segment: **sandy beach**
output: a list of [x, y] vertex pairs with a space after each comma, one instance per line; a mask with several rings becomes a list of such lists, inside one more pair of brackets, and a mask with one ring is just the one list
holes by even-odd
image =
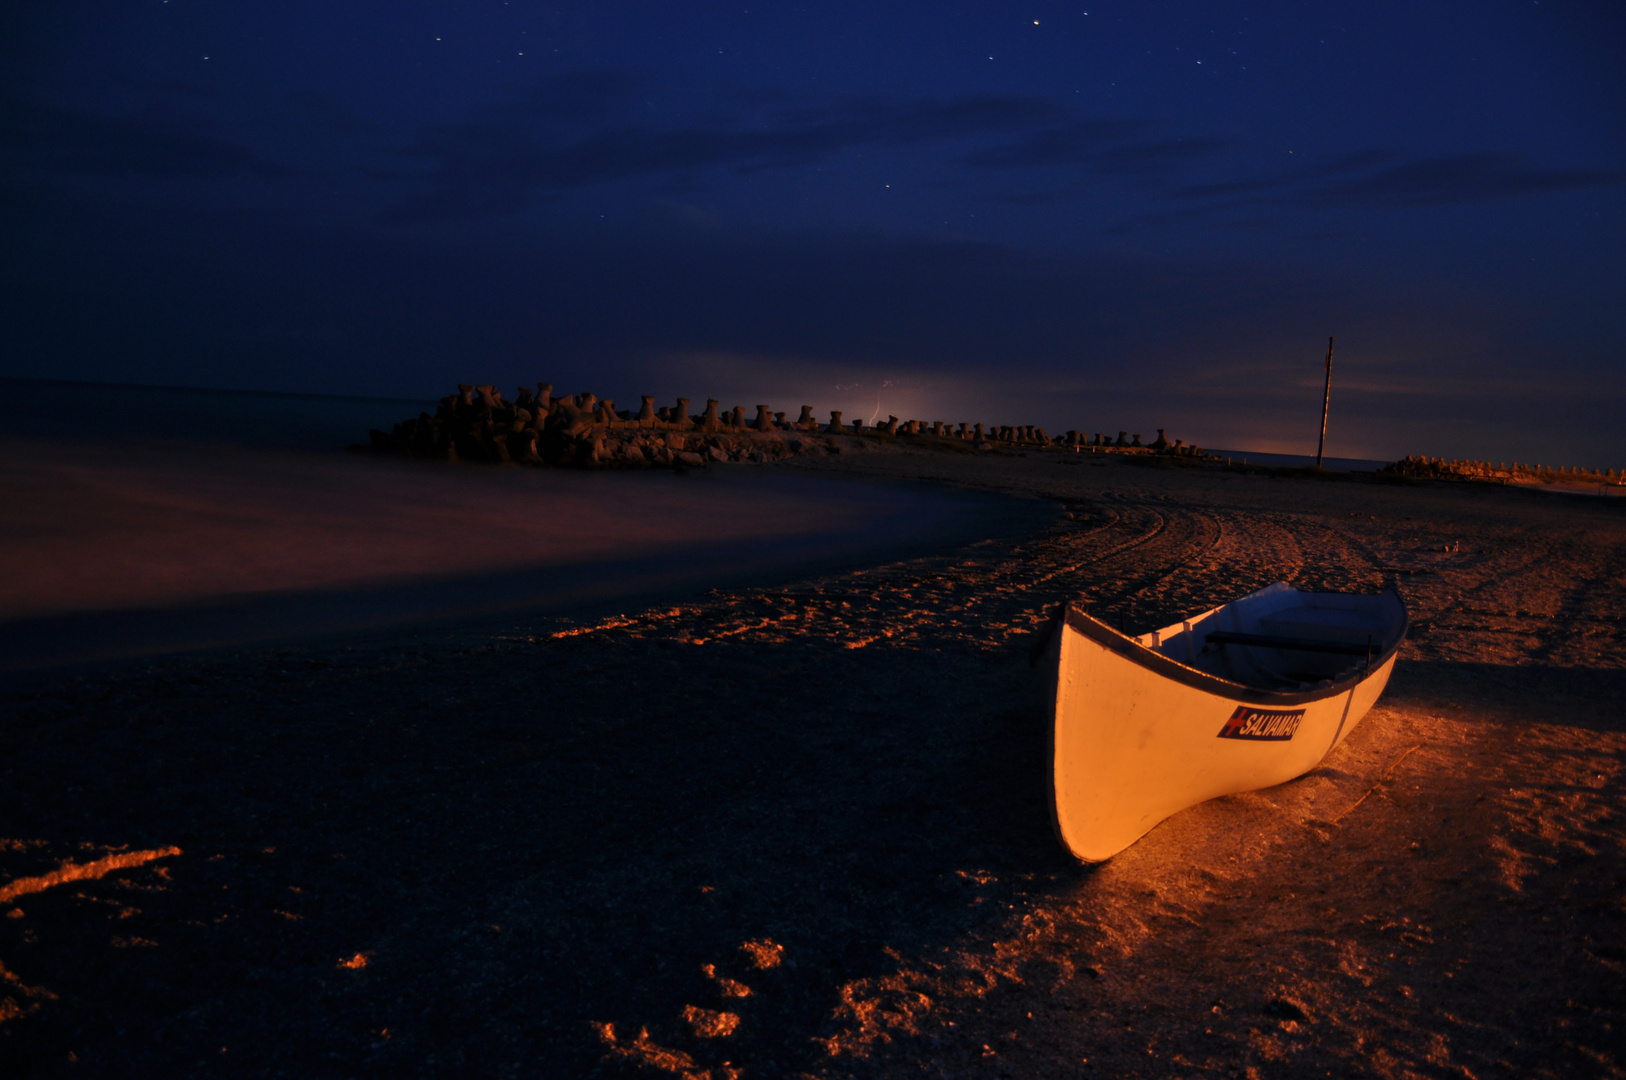
[[[723, 496], [705, 541], [752, 548], [796, 534], [803, 566], [736, 567], [730, 584], [595, 598], [591, 611], [516, 602], [433, 625], [421, 613], [268, 644], [226, 639], [215, 649], [14, 678], [0, 708], [0, 1073], [19, 1076], [610, 1076], [615, 1077], [1616, 1076], [1626, 1072], [1626, 502], [1475, 485], [1310, 477], [1047, 452], [950, 453], [902, 449], [729, 468], [785, 501], [746, 532]], [[1182, 812], [1107, 864], [1076, 865], [1051, 835], [1046, 802], [1044, 679], [1027, 664], [1032, 630], [1067, 596], [1136, 633], [1282, 579], [1308, 589], [1400, 590], [1415, 620], [1386, 695], [1343, 746], [1306, 778]], [[966, 533], [927, 496], [903, 509], [940, 543], [847, 552], [837, 567], [800, 514], [897, 514], [902, 491], [985, 499]], [[18, 618], [66, 618], [103, 609], [49, 598], [125, 587], [115, 572], [93, 588], [61, 582], [11, 600]], [[514, 569], [502, 553], [548, 530], [545, 517], [493, 540], [469, 575]], [[356, 586], [378, 540], [358, 544], [314, 590]], [[65, 499], [57, 543], [82, 543], [84, 500]], [[437, 550], [396, 562], [391, 582], [420, 579]], [[368, 514], [388, 514], [407, 487], [383, 487]], [[497, 474], [472, 468], [449, 478], [473, 492]], [[828, 484], [866, 492], [856, 504], [824, 493]], [[118, 545], [118, 528], [78, 552]]]

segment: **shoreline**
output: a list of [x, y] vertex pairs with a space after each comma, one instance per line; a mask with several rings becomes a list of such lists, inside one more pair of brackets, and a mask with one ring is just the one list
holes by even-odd
[[199, 462], [190, 449], [129, 451], [116, 463], [57, 443], [8, 441], [0, 478], [16, 516], [8, 535], [0, 537], [0, 559], [28, 570], [0, 594], [0, 686], [52, 670], [88, 670], [98, 663], [354, 632], [437, 629], [517, 612], [580, 617], [611, 606], [648, 606], [722, 587], [767, 583], [961, 545], [990, 533], [987, 520], [1007, 521], [992, 536], [1038, 525], [1050, 512], [997, 496], [890, 481], [856, 487], [842, 479], [759, 469], [695, 474], [467, 473], [457, 467], [264, 450], [220, 451]]
[[[1172, 1072], [1619, 1073], [1622, 924], [1614, 885], [1626, 871], [1626, 639], [1626, 524], [1599, 502], [1530, 499], [1457, 485], [1330, 483], [1279, 473], [1137, 467], [1080, 457], [897, 453], [811, 459], [774, 470], [986, 490], [1060, 505], [1062, 516], [964, 545], [579, 619], [505, 613], [462, 627], [232, 649], [50, 680], [4, 700], [0, 888], [120, 857], [178, 851], [11, 897], [0, 935], [10, 1019], [0, 1021], [0, 1060], [27, 1072], [165, 1075], [221, 1053], [243, 1075], [345, 1071], [629, 1076], [1166, 1075]], [[1107, 864], [1081, 868], [1059, 850], [1044, 814], [1045, 707], [1023, 645], [1056, 598], [1078, 594], [1132, 628], [1157, 625], [1281, 578], [1312, 588], [1375, 590], [1398, 580], [1416, 621], [1388, 692], [1337, 753], [1301, 780], [1186, 810]]]

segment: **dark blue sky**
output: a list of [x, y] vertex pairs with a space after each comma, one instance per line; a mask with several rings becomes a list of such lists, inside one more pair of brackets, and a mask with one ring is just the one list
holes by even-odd
[[550, 382], [634, 402], [639, 393], [922, 417], [1171, 434], [1228, 447], [1313, 452], [1325, 335], [1339, 335], [1330, 452], [1383, 458], [1414, 452], [1626, 466], [1626, 63], [1626, 5], [1546, 2], [1422, 3], [727, 4], [333, 3], [155, 0], [117, 4], [44, 1], [9, 5], [0, 20], [0, 181], [4, 194], [0, 375], [437, 397], [456, 381]]

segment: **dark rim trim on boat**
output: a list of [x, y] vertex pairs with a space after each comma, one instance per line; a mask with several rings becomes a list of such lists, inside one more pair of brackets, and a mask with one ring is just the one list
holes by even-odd
[[[1393, 657], [1405, 639], [1409, 624], [1409, 613], [1399, 593], [1389, 589], [1384, 595], [1392, 595], [1401, 608], [1400, 630], [1387, 649], [1374, 655], [1371, 662], [1338, 682], [1296, 690], [1272, 690], [1254, 687], [1215, 676], [1180, 663], [1118, 631], [1089, 615], [1070, 601], [1064, 605], [1065, 623], [1092, 640], [1159, 675], [1210, 693], [1246, 703], [1285, 705], [1313, 702], [1348, 691], [1364, 681]], [[1058, 616], [1045, 634], [1046, 644], [1060, 621]]]

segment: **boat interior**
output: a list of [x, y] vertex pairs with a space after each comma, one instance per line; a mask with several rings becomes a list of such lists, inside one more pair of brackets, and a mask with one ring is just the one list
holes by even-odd
[[1184, 665], [1244, 685], [1268, 689], [1304, 688], [1335, 682], [1360, 672], [1386, 654], [1405, 632], [1406, 616], [1403, 604], [1393, 591], [1377, 595], [1304, 592], [1280, 582], [1252, 594], [1134, 639], [1138, 643]]

